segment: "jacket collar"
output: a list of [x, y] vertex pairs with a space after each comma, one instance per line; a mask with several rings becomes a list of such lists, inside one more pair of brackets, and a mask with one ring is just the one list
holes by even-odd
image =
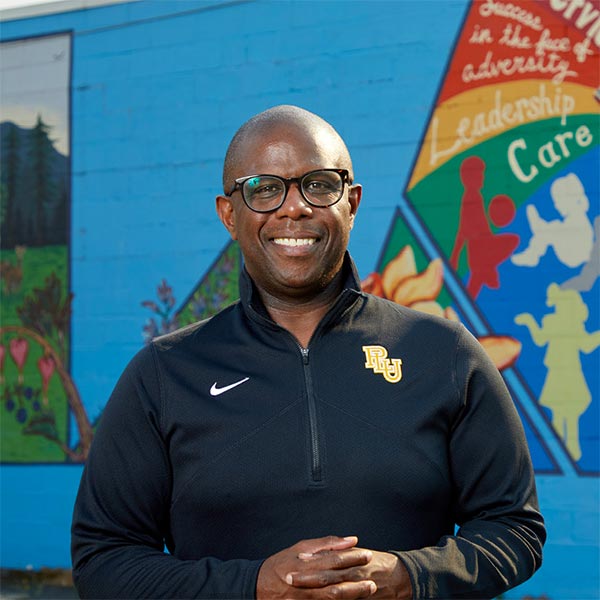
[[[240, 300], [245, 311], [250, 312], [254, 311], [270, 320], [270, 317], [262, 301], [254, 283], [244, 266], [240, 274], [239, 280]], [[345, 284], [340, 296], [346, 296], [348, 301], [353, 300], [359, 295], [362, 295], [360, 280], [356, 266], [348, 251], [346, 251], [342, 267], [342, 271], [345, 276]]]

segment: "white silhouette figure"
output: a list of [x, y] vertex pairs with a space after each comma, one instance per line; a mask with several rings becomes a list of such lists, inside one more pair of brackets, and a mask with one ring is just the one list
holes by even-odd
[[596, 280], [600, 278], [600, 214], [594, 219], [594, 234], [595, 238], [594, 245], [591, 252], [591, 256], [588, 262], [584, 265], [579, 274], [569, 279], [561, 285], [561, 289], [572, 289], [579, 292], [587, 292], [591, 290]]
[[534, 204], [529, 204], [526, 209], [526, 214], [532, 234], [527, 248], [523, 251], [512, 256], [510, 261], [519, 266], [536, 266], [549, 247], [553, 247], [558, 260], [569, 267], [578, 267], [590, 259], [594, 238], [593, 228], [587, 213], [590, 205], [583, 186], [577, 174], [571, 173], [561, 178], [557, 178], [551, 185], [550, 192], [555, 207], [563, 219], [547, 221], [541, 218]]

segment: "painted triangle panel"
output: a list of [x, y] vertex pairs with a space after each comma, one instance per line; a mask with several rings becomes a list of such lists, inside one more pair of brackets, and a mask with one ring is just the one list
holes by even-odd
[[[443, 283], [435, 298], [411, 298], [415, 305], [463, 321], [485, 345], [504, 375], [524, 423], [537, 472], [598, 474], [600, 467], [599, 426], [600, 383], [598, 372], [600, 338], [599, 317], [600, 209], [599, 205], [600, 71], [600, 19], [595, 15], [569, 9], [570, 3], [518, 1], [510, 4], [476, 0], [470, 4], [436, 100], [399, 209], [402, 217], [393, 223], [377, 269], [382, 279], [393, 270], [390, 266], [409, 245], [415, 258], [415, 272], [432, 281], [431, 271], [443, 272]], [[387, 292], [403, 301], [401, 289]]]

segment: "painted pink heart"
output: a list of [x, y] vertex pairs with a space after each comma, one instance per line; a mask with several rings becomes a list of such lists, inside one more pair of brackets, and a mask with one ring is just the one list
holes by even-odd
[[47, 390], [48, 383], [55, 369], [55, 362], [51, 356], [42, 356], [37, 362], [38, 368], [41, 374], [43, 382], [43, 388]]
[[25, 363], [29, 349], [27, 340], [20, 338], [13, 338], [10, 342], [9, 349], [11, 355], [20, 373], [21, 372]]

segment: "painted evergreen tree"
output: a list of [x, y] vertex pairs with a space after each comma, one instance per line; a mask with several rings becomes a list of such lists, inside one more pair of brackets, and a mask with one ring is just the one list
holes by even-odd
[[16, 215], [16, 207], [17, 183], [19, 178], [20, 162], [19, 152], [20, 148], [18, 132], [16, 127], [10, 123], [3, 150], [4, 158], [2, 167], [4, 171], [2, 197], [3, 212], [2, 215], [2, 236], [4, 240], [3, 247], [12, 247], [17, 244], [15, 223]]
[[53, 143], [49, 136], [51, 127], [44, 122], [40, 114], [38, 114], [36, 123], [30, 134], [30, 146], [29, 146], [31, 165], [33, 176], [32, 194], [34, 203], [34, 212], [31, 216], [32, 230], [32, 238], [31, 243], [35, 245], [44, 245], [47, 241], [46, 207], [51, 203], [55, 190], [51, 175], [51, 156], [53, 148]]

